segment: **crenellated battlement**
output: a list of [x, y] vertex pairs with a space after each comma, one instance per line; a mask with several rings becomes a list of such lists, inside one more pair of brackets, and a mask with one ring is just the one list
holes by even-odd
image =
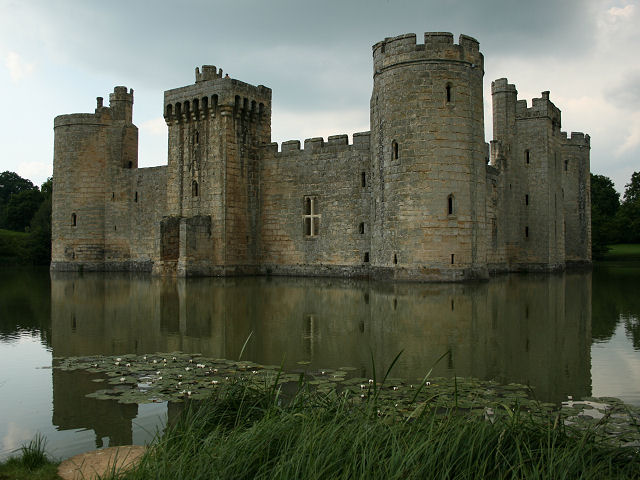
[[195, 82], [198, 83], [206, 81], [218, 79], [222, 78], [223, 71], [222, 68], [218, 69], [212, 65], [203, 65], [201, 71], [199, 67], [195, 67]]
[[[268, 152], [278, 155], [285, 154], [287, 155], [299, 153], [335, 153], [351, 149], [366, 150], [370, 149], [370, 132], [359, 132], [353, 134], [353, 143], [349, 143], [347, 134], [334, 135], [328, 137], [326, 143], [322, 137], [316, 137], [305, 139], [303, 143], [299, 140], [291, 140], [282, 142], [280, 149], [278, 149], [278, 142], [273, 142], [262, 147]], [[304, 148], [300, 148], [303, 144]]]
[[547, 118], [551, 120], [554, 127], [559, 130], [561, 127], [561, 112], [549, 98], [550, 92], [548, 91], [543, 91], [540, 98], [533, 98], [531, 106], [529, 107], [526, 100], [517, 100], [515, 109], [516, 113], [516, 119], [520, 120], [538, 118]]
[[517, 95], [517, 91], [515, 85], [508, 83], [508, 78], [502, 78], [492, 81], [491, 88], [492, 94], [505, 93], [512, 93]]
[[256, 86], [231, 78], [227, 75], [222, 78], [222, 69], [217, 70], [215, 66], [204, 65], [201, 71], [196, 67], [196, 83], [188, 86], [165, 91], [164, 100], [164, 118], [168, 125], [201, 120], [208, 117], [214, 117], [222, 113], [258, 122], [262, 121], [271, 114], [271, 89], [262, 85]]
[[563, 139], [563, 143], [567, 146], [590, 147], [590, 136], [581, 132], [571, 132], [570, 136], [567, 135], [567, 132], [561, 132]]
[[424, 37], [424, 43], [417, 43], [415, 34], [407, 34], [388, 38], [373, 45], [374, 74], [378, 74], [387, 69], [395, 66], [425, 62], [441, 62], [466, 63], [471, 67], [483, 70], [483, 57], [479, 49], [479, 42], [470, 36], [460, 34], [457, 45], [453, 40], [453, 34], [448, 32], [425, 32]]

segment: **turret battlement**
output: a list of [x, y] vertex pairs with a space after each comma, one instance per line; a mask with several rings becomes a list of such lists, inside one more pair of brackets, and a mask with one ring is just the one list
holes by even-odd
[[492, 94], [505, 93], [513, 93], [518, 94], [515, 85], [508, 83], [508, 78], [501, 78], [492, 82], [491, 87]]
[[468, 63], [471, 67], [483, 69], [483, 56], [479, 50], [479, 42], [470, 36], [460, 34], [458, 44], [453, 43], [453, 34], [448, 32], [425, 32], [424, 37], [424, 43], [420, 44], [417, 43], [415, 34], [407, 34], [388, 38], [373, 45], [374, 73], [379, 73], [388, 68], [399, 65], [414, 63], [439, 61], [450, 62], [461, 62]]
[[206, 81], [211, 80], [222, 78], [223, 71], [221, 67], [219, 70], [215, 66], [211, 65], [203, 65], [201, 70], [197, 66], [195, 69], [195, 82], [198, 83]]
[[518, 100], [516, 104], [516, 118], [520, 119], [529, 118], [547, 117], [557, 121], [558, 125], [560, 125], [560, 118], [561, 114], [559, 109], [550, 101], [549, 97], [550, 91], [543, 91], [540, 98], [533, 98], [531, 107], [528, 107], [527, 100]]
[[563, 143], [568, 146], [590, 147], [590, 136], [585, 134], [581, 132], [572, 132], [568, 138], [567, 132], [561, 132], [563, 139]]
[[128, 90], [126, 86], [116, 86], [113, 92], [109, 96], [109, 106], [112, 112], [112, 116], [113, 120], [122, 120], [128, 123], [132, 123], [132, 108], [134, 100], [133, 97], [133, 89]]
[[274, 154], [291, 154], [307, 152], [330, 152], [335, 153], [348, 150], [352, 148], [361, 149], [370, 149], [370, 132], [359, 132], [353, 134], [353, 143], [349, 143], [348, 135], [344, 134], [329, 136], [326, 141], [321, 137], [306, 138], [303, 143], [299, 140], [291, 140], [282, 142], [280, 150], [279, 151], [277, 142], [273, 142], [264, 146], [266, 150]]

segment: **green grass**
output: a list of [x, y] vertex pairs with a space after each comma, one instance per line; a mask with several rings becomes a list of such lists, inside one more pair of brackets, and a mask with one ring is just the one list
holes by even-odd
[[604, 261], [640, 261], [640, 244], [617, 244], [613, 245], [608, 245], [609, 250], [604, 256]]
[[20, 448], [20, 456], [10, 458], [4, 462], [0, 463], [0, 480], [10, 479], [13, 480], [24, 480], [28, 479], [39, 480], [59, 480], [60, 478], [57, 474], [58, 464], [50, 459], [46, 453], [46, 442], [43, 436], [37, 435], [34, 439]]
[[[315, 479], [350, 478], [385, 479], [476, 478], [563, 479], [639, 478], [640, 458], [629, 449], [611, 447], [600, 443], [591, 431], [569, 431], [558, 419], [545, 422], [505, 409], [505, 414], [496, 416], [493, 423], [481, 417], [471, 417], [455, 409], [437, 412], [419, 408], [415, 412], [424, 412], [408, 420], [400, 414], [380, 414], [378, 402], [362, 400], [358, 394], [322, 394], [303, 388], [286, 400], [273, 387], [257, 388], [239, 383], [223, 389], [210, 401], [190, 405], [183, 415], [160, 436], [136, 469], [124, 474], [125, 479], [290, 479], [294, 478]], [[117, 478], [113, 473], [105, 478]]]

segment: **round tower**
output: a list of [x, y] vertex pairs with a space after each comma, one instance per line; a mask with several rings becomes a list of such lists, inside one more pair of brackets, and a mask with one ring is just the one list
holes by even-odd
[[385, 39], [373, 46], [374, 84], [371, 100], [372, 204], [373, 219], [370, 257], [374, 273], [399, 279], [434, 280], [457, 280], [486, 276], [485, 217], [485, 177], [486, 151], [483, 116], [483, 57], [475, 39], [461, 34], [458, 44], [454, 44], [452, 33], [424, 33], [424, 44], [416, 44], [416, 35], [410, 34]]
[[98, 105], [95, 114], [83, 113], [57, 116], [54, 121], [54, 151], [52, 213], [52, 270], [98, 269], [104, 260], [105, 193], [109, 152], [107, 139], [109, 128], [112, 122], [110, 110], [102, 106], [102, 98], [98, 98]]

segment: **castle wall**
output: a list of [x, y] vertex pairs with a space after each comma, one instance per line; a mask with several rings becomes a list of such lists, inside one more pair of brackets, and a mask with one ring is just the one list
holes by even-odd
[[559, 109], [549, 100], [549, 92], [544, 92], [541, 98], [533, 99], [532, 106], [528, 108], [525, 100], [517, 100], [517, 92], [514, 85], [508, 84], [507, 79], [499, 79], [492, 83], [492, 92], [494, 103], [494, 135], [496, 139], [492, 146], [496, 151], [493, 155], [503, 176], [503, 190], [502, 201], [504, 214], [501, 222], [505, 232], [505, 251], [510, 270], [551, 270], [564, 268], [565, 263], [564, 214], [561, 167], [562, 163], [562, 137], [560, 131], [561, 122]]
[[561, 140], [562, 144], [562, 182], [565, 217], [565, 241], [566, 263], [583, 265], [591, 262], [591, 220], [590, 197], [590, 164], [589, 160], [590, 140], [589, 136], [578, 132], [573, 132], [568, 139], [564, 133]]
[[349, 145], [347, 135], [332, 136], [325, 143], [321, 138], [307, 139], [302, 150], [299, 141], [284, 142], [280, 153], [276, 143], [264, 147], [260, 167], [259, 261], [263, 272], [279, 274], [308, 275], [363, 275], [371, 254], [369, 247], [371, 231], [370, 211], [369, 136], [367, 132], [353, 135], [353, 144]]
[[485, 153], [482, 92], [483, 58], [476, 40], [461, 34], [459, 44], [454, 44], [451, 33], [426, 33], [423, 44], [417, 44], [414, 34], [387, 39], [373, 46], [374, 66], [374, 85], [371, 102], [373, 208], [372, 264], [380, 276], [398, 279], [433, 280], [460, 280], [487, 276], [485, 225]]

